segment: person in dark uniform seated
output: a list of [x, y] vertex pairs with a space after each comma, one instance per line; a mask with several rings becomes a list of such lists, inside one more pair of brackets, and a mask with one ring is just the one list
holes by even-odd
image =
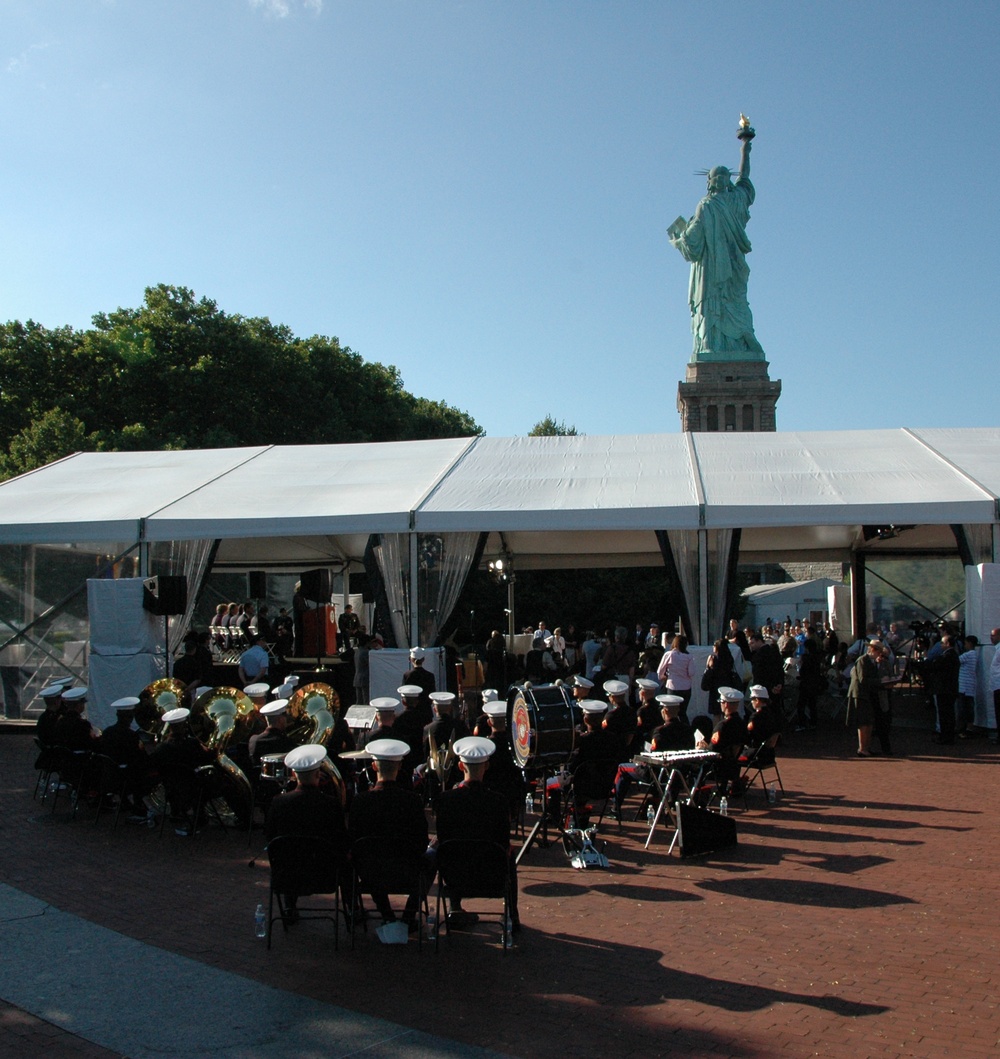
[[[304, 835], [327, 839], [341, 852], [348, 850], [348, 839], [343, 810], [339, 798], [323, 794], [319, 786], [321, 764], [327, 757], [326, 747], [308, 744], [289, 751], [284, 760], [285, 766], [291, 771], [295, 781], [294, 790], [277, 795], [270, 804], [265, 821], [265, 834], [267, 842], [282, 835]], [[298, 917], [296, 909], [296, 894], [282, 895], [288, 922], [295, 922]]]
[[647, 677], [636, 678], [636, 684], [639, 694], [639, 704], [637, 712], [637, 732], [635, 738], [635, 749], [640, 750], [651, 740], [653, 732], [661, 722], [661, 704], [656, 700], [661, 687], [657, 680]]
[[388, 697], [379, 697], [371, 700], [370, 706], [376, 710], [376, 724], [363, 738], [362, 749], [374, 740], [396, 738], [396, 734], [393, 729], [397, 717], [401, 710], [401, 705], [398, 699]]
[[[593, 767], [596, 772], [606, 765], [608, 770], [608, 791], [610, 792], [615, 774], [624, 757], [624, 737], [607, 726], [607, 705], [599, 700], [581, 700], [580, 705], [583, 714], [584, 732], [578, 739], [567, 764], [568, 773], [574, 776], [582, 765], [588, 765], [588, 772]], [[604, 797], [581, 790], [574, 783], [574, 793], [578, 827], [585, 829], [588, 825], [586, 805], [591, 797]], [[550, 786], [550, 807], [553, 801], [552, 791]]]
[[125, 766], [124, 800], [131, 811], [133, 822], [146, 821], [147, 813], [143, 800], [151, 791], [153, 786], [149, 759], [137, 730], [132, 727], [136, 707], [139, 703], [138, 697], [123, 697], [110, 704], [116, 712], [116, 722], [103, 730], [100, 741], [100, 750], [117, 764]]
[[432, 715], [430, 693], [436, 690], [436, 682], [434, 676], [424, 669], [424, 661], [426, 657], [426, 651], [420, 647], [415, 647], [410, 650], [410, 659], [413, 667], [403, 675], [403, 684], [419, 686], [421, 690], [420, 699], [420, 708], [426, 715], [425, 725], [431, 721]]
[[393, 738], [406, 742], [410, 749], [399, 770], [398, 781], [404, 785], [412, 785], [414, 770], [425, 760], [424, 747], [424, 729], [433, 718], [432, 711], [428, 710], [429, 715], [425, 721], [423, 709], [420, 704], [422, 692], [418, 685], [405, 684], [396, 689], [401, 699], [402, 713], [397, 716], [394, 725]]
[[253, 735], [249, 742], [249, 756], [254, 775], [259, 771], [262, 757], [282, 753], [286, 754], [295, 748], [295, 743], [287, 734], [287, 699], [279, 698], [262, 707], [260, 712], [267, 725], [263, 732]]
[[747, 723], [746, 746], [753, 750], [759, 748], [776, 733], [780, 731], [780, 720], [770, 703], [768, 690], [761, 685], [753, 685], [750, 689], [752, 713]]
[[418, 769], [428, 784], [428, 800], [433, 804], [441, 790], [453, 786], [457, 779], [457, 773], [452, 745], [457, 740], [470, 735], [467, 726], [463, 720], [454, 715], [455, 694], [448, 692], [431, 692], [431, 697], [435, 718], [424, 729], [424, 752], [427, 764]]
[[[369, 744], [377, 740], [397, 738], [394, 729], [395, 720], [402, 710], [399, 700], [389, 697], [378, 697], [370, 701], [370, 706], [376, 710], [376, 722], [374, 727], [362, 737], [360, 749], [366, 749]], [[366, 766], [364, 761], [359, 762], [359, 790], [365, 790], [374, 787], [378, 779], [374, 766], [374, 758]]]
[[[452, 840], [487, 840], [498, 844], [507, 851], [510, 886], [510, 913], [513, 933], [521, 930], [517, 906], [517, 880], [516, 863], [510, 841], [510, 818], [506, 800], [501, 794], [485, 785], [484, 777], [496, 747], [492, 740], [469, 736], [456, 742], [454, 746], [464, 778], [462, 783], [441, 795], [436, 818], [436, 844], [440, 845]], [[447, 925], [459, 928], [477, 921], [475, 913], [465, 912], [461, 906], [462, 895], [452, 893]]]
[[691, 750], [694, 746], [694, 731], [680, 713], [685, 701], [682, 697], [672, 694], [656, 695], [656, 699], [661, 708], [662, 724], [652, 732], [652, 749], [657, 752]]
[[507, 705], [500, 702], [492, 702], [485, 706], [489, 727], [489, 735], [484, 736], [494, 742], [495, 752], [490, 758], [484, 781], [486, 786], [496, 791], [505, 797], [512, 822], [517, 819], [526, 789], [523, 772], [514, 761], [507, 725]]
[[[401, 785], [397, 779], [404, 761], [410, 751], [408, 743], [398, 739], [380, 739], [368, 743], [365, 749], [371, 754], [378, 781], [373, 789], [358, 793], [351, 806], [348, 829], [351, 843], [372, 836], [391, 838], [402, 856], [423, 861], [428, 887], [433, 874], [431, 862], [427, 857], [428, 843], [427, 822], [420, 797], [410, 787]], [[372, 897], [383, 920], [383, 928], [397, 920], [391, 905], [388, 894], [383, 891], [372, 891]], [[408, 926], [415, 930], [418, 922], [419, 893], [408, 895], [403, 917]], [[390, 940], [391, 932], [379, 934], [380, 940]]]
[[[499, 695], [496, 689], [488, 688], [482, 690], [482, 709], [473, 726], [472, 734], [478, 737], [489, 738], [492, 732], [487, 707], [499, 702]], [[506, 705], [504, 709], [506, 714]]]
[[157, 770], [164, 784], [172, 816], [178, 825], [174, 832], [183, 837], [193, 835], [203, 821], [190, 819], [189, 815], [195, 807], [199, 789], [199, 783], [195, 770], [202, 766], [213, 764], [215, 757], [190, 731], [188, 724], [190, 711], [184, 707], [163, 713], [162, 719], [166, 727], [162, 738], [149, 753], [150, 764]]
[[[651, 749], [657, 752], [687, 750], [693, 749], [694, 743], [693, 732], [681, 713], [685, 700], [680, 696], [668, 693], [655, 696], [654, 701], [660, 711], [662, 723], [650, 733]], [[616, 796], [619, 806], [627, 795], [632, 782], [636, 780], [651, 780], [649, 766], [630, 764], [620, 766], [615, 782]]]
[[722, 760], [716, 765], [715, 773], [721, 796], [725, 796], [732, 792], [738, 782], [741, 770], [739, 757], [746, 740], [746, 723], [738, 713], [743, 702], [743, 693], [737, 689], [719, 689], [722, 700], [723, 716], [716, 726], [711, 739], [711, 748], [721, 755]]
[[56, 743], [71, 750], [96, 750], [99, 733], [83, 715], [85, 710], [88, 691], [87, 687], [77, 687], [68, 689], [62, 693], [63, 711], [55, 725]]
[[622, 761], [630, 755], [632, 746], [636, 738], [637, 726], [636, 713], [629, 702], [629, 688], [628, 683], [615, 679], [604, 682], [603, 688], [608, 697], [608, 711], [603, 723], [604, 728], [618, 738], [620, 747], [619, 756]]
[[44, 704], [44, 711], [39, 717], [36, 723], [36, 736], [43, 746], [50, 747], [56, 745], [57, 723], [64, 709], [62, 699], [64, 685], [49, 685], [38, 693]]
[[58, 757], [53, 749], [57, 744], [57, 731], [58, 723], [63, 711], [62, 695], [64, 684], [46, 686], [39, 694], [45, 705], [45, 709], [36, 722], [36, 738], [41, 745], [39, 754], [35, 762], [35, 768], [43, 771], [52, 769], [58, 762]]

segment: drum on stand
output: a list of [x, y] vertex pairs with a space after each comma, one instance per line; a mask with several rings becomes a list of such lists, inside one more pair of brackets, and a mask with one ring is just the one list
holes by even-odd
[[260, 778], [270, 780], [283, 784], [288, 780], [288, 772], [284, 762], [285, 754], [280, 753], [261, 756]]
[[569, 689], [563, 686], [546, 685], [534, 687], [512, 687], [508, 697], [508, 728], [515, 760], [520, 768], [554, 767], [566, 763], [575, 745], [577, 727], [581, 722], [581, 711], [571, 696]]

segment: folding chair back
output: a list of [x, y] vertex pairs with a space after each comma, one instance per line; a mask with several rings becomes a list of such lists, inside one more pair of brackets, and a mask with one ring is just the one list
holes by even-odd
[[352, 844], [351, 852], [354, 880], [352, 899], [352, 910], [359, 908], [359, 894], [364, 891], [371, 893], [381, 892], [387, 895], [418, 895], [417, 913], [418, 943], [422, 947], [423, 936], [422, 923], [426, 921], [428, 910], [427, 898], [430, 879], [426, 877], [424, 857], [400, 849], [398, 841], [392, 836], [372, 835], [357, 840]]
[[[290, 834], [273, 838], [266, 847], [270, 864], [270, 890], [267, 941], [270, 949], [273, 922], [281, 918], [287, 932], [288, 911], [283, 904], [283, 897], [300, 897], [314, 895], [334, 895], [333, 916], [324, 908], [296, 908], [300, 919], [333, 919], [335, 926], [335, 947], [339, 947], [339, 892], [347, 855], [328, 839], [308, 835]], [[277, 897], [280, 915], [273, 916], [273, 905]]]
[[[494, 899], [503, 901], [499, 914], [504, 950], [508, 947], [508, 932], [511, 928], [511, 870], [508, 850], [499, 844], [488, 840], [448, 840], [439, 846], [437, 852], [438, 885], [436, 903], [437, 916], [440, 924], [443, 899], [455, 896], [461, 899], [465, 911], [465, 900]], [[436, 944], [437, 949], [441, 932], [439, 928]], [[447, 931], [447, 918], [443, 922]]]

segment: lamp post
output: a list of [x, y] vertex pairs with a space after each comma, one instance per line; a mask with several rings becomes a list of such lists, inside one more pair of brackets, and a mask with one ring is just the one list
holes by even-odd
[[488, 564], [488, 569], [498, 584], [507, 584], [507, 605], [506, 609], [508, 632], [508, 651], [510, 655], [514, 653], [515, 618], [514, 611], [514, 589], [515, 577], [512, 558], [509, 552], [503, 551], [497, 558]]

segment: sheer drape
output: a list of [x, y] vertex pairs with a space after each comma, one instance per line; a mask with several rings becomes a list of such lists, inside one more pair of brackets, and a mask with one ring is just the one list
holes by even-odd
[[[441, 629], [452, 613], [469, 573], [482, 551], [481, 533], [477, 532], [417, 534], [417, 619], [419, 644], [430, 647], [437, 643]], [[410, 534], [381, 534], [379, 543], [373, 550], [383, 580], [391, 614], [392, 628], [398, 645], [412, 646], [408, 626], [410, 610], [410, 572], [408, 563]]]
[[734, 578], [740, 538], [739, 532], [729, 529], [667, 531], [661, 538], [665, 536], [684, 597], [685, 626], [690, 643], [709, 644], [724, 630], [728, 616], [726, 612]]
[[171, 656], [177, 653], [190, 626], [195, 607], [218, 542], [212, 539], [155, 542], [150, 545], [150, 573], [178, 576], [183, 575], [187, 582], [187, 605], [183, 614], [169, 618], [167, 644]]

